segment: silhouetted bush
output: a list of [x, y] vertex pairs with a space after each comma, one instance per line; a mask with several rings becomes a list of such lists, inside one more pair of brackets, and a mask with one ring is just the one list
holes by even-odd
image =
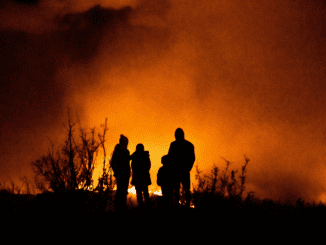
[[222, 174], [217, 166], [213, 166], [210, 176], [201, 177], [201, 172], [196, 165], [196, 177], [198, 184], [193, 187], [192, 200], [196, 210], [203, 216], [208, 217], [218, 217], [227, 220], [248, 220], [255, 221], [286, 220], [290, 222], [297, 222], [301, 223], [311, 221], [315, 221], [326, 217], [326, 207], [323, 203], [315, 204], [306, 203], [301, 198], [297, 200], [296, 205], [282, 204], [271, 199], [259, 199], [255, 197], [253, 192], [248, 192], [246, 197], [242, 197], [245, 189], [246, 169], [249, 159], [245, 157], [245, 162], [241, 169], [240, 175], [236, 177], [237, 170], [228, 172], [230, 162], [226, 160], [226, 167]]
[[[216, 208], [223, 209], [227, 207], [234, 206], [241, 206], [243, 200], [242, 196], [245, 189], [245, 177], [246, 169], [249, 159], [245, 156], [245, 163], [242, 167], [241, 175], [237, 177], [241, 180], [239, 181], [237, 180], [236, 175], [237, 171], [232, 170], [230, 173], [228, 172], [231, 162], [225, 159], [226, 164], [226, 168], [220, 175], [220, 170], [215, 164], [211, 171], [211, 175], [209, 176], [204, 175], [204, 179], [201, 175], [201, 172], [196, 164], [196, 175], [195, 177], [198, 183], [197, 186], [193, 186], [193, 190], [192, 197], [194, 206], [199, 209], [209, 208], [212, 209]], [[253, 193], [251, 191], [248, 195], [247, 202], [253, 197]]]
[[[103, 128], [103, 134], [98, 133], [98, 140], [95, 136], [95, 128], [92, 128], [88, 134], [80, 125], [79, 133], [78, 137], [74, 132], [74, 127], [77, 122], [73, 123], [71, 122], [69, 112], [68, 113], [69, 118], [68, 123], [66, 140], [56, 153], [54, 151], [54, 146], [51, 141], [51, 148], [47, 154], [45, 154], [31, 163], [35, 174], [35, 183], [37, 188], [43, 192], [47, 190], [51, 190], [55, 192], [68, 192], [82, 189], [91, 191], [95, 190], [102, 193], [102, 191], [108, 188], [112, 188], [108, 181], [108, 175], [106, 172], [107, 164], [106, 153], [104, 144], [105, 140], [105, 136], [107, 129], [107, 119], [105, 120], [105, 124], [101, 125]], [[103, 161], [103, 173], [99, 179], [99, 183], [97, 187], [93, 187], [93, 173], [96, 159], [100, 146], [102, 146], [104, 154]]]

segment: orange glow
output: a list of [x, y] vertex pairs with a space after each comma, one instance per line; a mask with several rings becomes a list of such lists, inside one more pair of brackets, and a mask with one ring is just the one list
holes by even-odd
[[[150, 176], [151, 176], [152, 185], [149, 186], [149, 192], [155, 192], [159, 188], [156, 183], [157, 175], [159, 168], [162, 166], [161, 161], [161, 157], [167, 154], [169, 149], [170, 143], [175, 140], [174, 135], [174, 130], [168, 133], [167, 131], [165, 135], [162, 133], [158, 134], [156, 138], [152, 137], [155, 136], [153, 132], [147, 132], [148, 136], [145, 129], [134, 129], [129, 135], [125, 134], [129, 139], [128, 148], [131, 154], [135, 151], [137, 143], [141, 143], [144, 144], [145, 150], [149, 151], [151, 162]], [[196, 160], [193, 168], [191, 172], [190, 171], [192, 184], [195, 184], [195, 166], [198, 162], [200, 170], [205, 168], [198, 159], [202, 159], [206, 155], [204, 146], [203, 139], [197, 138], [195, 137], [193, 132], [188, 132], [186, 135], [186, 139], [193, 143], [195, 147]], [[103, 155], [102, 150], [100, 150], [96, 160], [95, 167], [93, 175], [93, 185], [97, 187], [98, 179], [102, 175], [103, 161]], [[109, 145], [109, 142], [106, 146], [108, 156], [112, 153], [114, 147], [117, 142], [113, 142], [115, 143]], [[138, 138], [146, 140], [141, 141], [137, 141]], [[191, 184], [191, 191], [193, 187]], [[101, 122], [97, 123], [100, 124]]]
[[[128, 189], [128, 193], [135, 195], [137, 194], [136, 191], [135, 187], [134, 186]], [[155, 192], [149, 190], [148, 192], [150, 193], [148, 194], [153, 193], [155, 195], [162, 196], [161, 190], [157, 191], [153, 191]]]
[[128, 193], [135, 195], [136, 195], [136, 192], [135, 187], [130, 188], [128, 189]]
[[157, 190], [159, 191], [155, 191], [154, 194], [155, 195], [162, 196], [162, 194], [161, 190]]
[[[136, 192], [135, 187], [132, 187], [128, 189], [128, 193], [134, 196], [136, 195]], [[162, 196], [162, 194], [161, 190], [157, 190], [159, 191], [154, 191], [153, 194], [155, 195]], [[191, 204], [190, 206], [191, 208], [195, 208], [194, 204]], [[182, 204], [180, 199], [179, 204]], [[149, 191], [149, 194], [153, 192], [151, 191]]]
[[[229, 170], [241, 170], [244, 160], [244, 154], [251, 159], [246, 176], [246, 191], [254, 191], [261, 198], [271, 198], [275, 200], [326, 200], [326, 141], [324, 136], [326, 131], [325, 34], [324, 26], [326, 13], [321, 1], [259, 1], [137, 0], [83, 0], [78, 1], [42, 1], [31, 6], [15, 3], [0, 5], [1, 33], [1, 43], [0, 52], [6, 62], [1, 67], [1, 118], [0, 180], [26, 174], [33, 179], [29, 164], [48, 151], [47, 137], [52, 140], [56, 148], [63, 144], [67, 133], [61, 125], [67, 123], [66, 107], [71, 108], [72, 120], [77, 113], [82, 127], [86, 129], [95, 127], [95, 138], [103, 132], [101, 126], [107, 117], [108, 130], [105, 141], [106, 153], [109, 158], [122, 133], [129, 139], [128, 149], [132, 155], [138, 143], [142, 143], [151, 156], [151, 184], [148, 189], [154, 194], [157, 189], [156, 180], [162, 156], [167, 154], [177, 127], [184, 129], [186, 139], [195, 145], [196, 162], [203, 175], [210, 175], [214, 163], [222, 173], [225, 167], [224, 158], [232, 162]], [[103, 150], [100, 146], [93, 176], [93, 188], [97, 186], [103, 165]], [[196, 184], [194, 167], [191, 173], [191, 189]]]

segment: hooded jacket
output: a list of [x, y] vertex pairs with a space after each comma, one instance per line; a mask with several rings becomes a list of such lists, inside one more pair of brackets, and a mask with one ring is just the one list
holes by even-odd
[[131, 162], [132, 175], [132, 179], [131, 184], [136, 186], [137, 185], [151, 185], [150, 170], [151, 166], [151, 162], [149, 156], [149, 152], [147, 151], [135, 151], [131, 156], [132, 164]]
[[130, 173], [130, 167], [129, 163], [130, 159], [130, 155], [129, 150], [119, 144], [118, 143], [115, 147], [112, 158], [112, 167], [114, 174], [114, 175], [116, 178], [123, 177], [128, 177], [129, 179]]

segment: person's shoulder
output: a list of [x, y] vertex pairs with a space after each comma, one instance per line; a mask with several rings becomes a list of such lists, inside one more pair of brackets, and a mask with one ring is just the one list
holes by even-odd
[[179, 144], [178, 143], [176, 140], [172, 142], [171, 141], [170, 146], [172, 146]]
[[171, 149], [172, 147], [173, 149], [174, 141], [170, 143], [169, 148], [169, 152]]
[[114, 149], [117, 150], [120, 148], [120, 144], [116, 144]]
[[194, 146], [190, 141], [186, 140], [185, 141], [189, 146], [194, 147]]

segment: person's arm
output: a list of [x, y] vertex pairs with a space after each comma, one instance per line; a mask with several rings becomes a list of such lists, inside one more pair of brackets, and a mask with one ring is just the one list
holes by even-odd
[[113, 153], [111, 162], [111, 166], [115, 177], [117, 177], [118, 173], [118, 166], [117, 162], [119, 157], [118, 154], [118, 145], [116, 145], [114, 150]]
[[194, 146], [192, 144], [192, 150], [193, 154], [192, 155], [192, 160], [194, 164], [195, 159], [195, 155]]
[[170, 157], [173, 153], [173, 141], [170, 145], [169, 149], [168, 154]]
[[150, 157], [148, 152], [148, 164], [149, 162], [148, 167], [148, 171], [150, 171], [151, 167], [151, 162]]
[[188, 148], [190, 148], [189, 157], [189, 170], [190, 172], [192, 168], [195, 161], [195, 154], [194, 147], [192, 143], [190, 143], [190, 147]]

